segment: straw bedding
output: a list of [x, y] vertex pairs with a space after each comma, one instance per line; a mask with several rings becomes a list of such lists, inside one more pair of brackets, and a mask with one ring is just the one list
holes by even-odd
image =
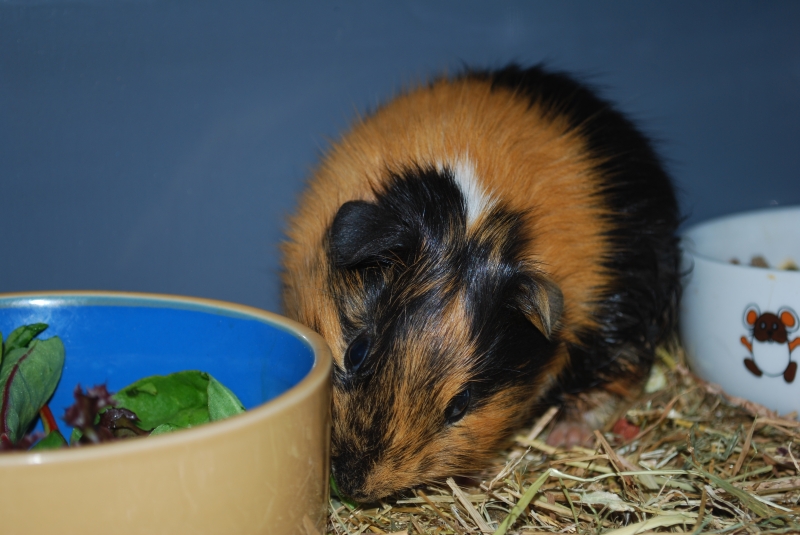
[[544, 442], [556, 410], [547, 411], [530, 429], [523, 430], [514, 441], [479, 478], [447, 482], [419, 489], [403, 497], [369, 505], [351, 504], [332, 492], [326, 533], [339, 535], [368, 533], [413, 534], [508, 534], [567, 533], [621, 535], [653, 533], [800, 533], [800, 445], [800, 423], [794, 414], [780, 416], [759, 405], [733, 397], [693, 376], [686, 367], [680, 349], [661, 349], [644, 395], [601, 433], [596, 432], [594, 448], [553, 449]]

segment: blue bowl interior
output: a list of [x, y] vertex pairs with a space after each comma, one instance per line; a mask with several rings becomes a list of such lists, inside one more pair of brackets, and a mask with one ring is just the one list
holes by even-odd
[[179, 303], [150, 298], [110, 297], [88, 297], [82, 296], [33, 299], [0, 298], [0, 330], [4, 338], [19, 325], [41, 322], [50, 325], [38, 338], [61, 337], [65, 347], [65, 364], [59, 385], [50, 403], [50, 407], [65, 435], [71, 431], [61, 418], [66, 408], [73, 403], [73, 390], [77, 384], [87, 387], [105, 383], [112, 392], [146, 376], [161, 375], [183, 370], [201, 370], [211, 374], [234, 392], [248, 409], [269, 401], [298, 383], [311, 370], [314, 360], [313, 350], [299, 337], [277, 325], [236, 312], [193, 303]]

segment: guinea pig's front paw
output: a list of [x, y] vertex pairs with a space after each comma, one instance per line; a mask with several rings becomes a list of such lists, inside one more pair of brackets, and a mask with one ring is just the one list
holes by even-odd
[[594, 434], [592, 429], [586, 422], [569, 420], [558, 421], [546, 439], [546, 443], [551, 446], [568, 449], [576, 446], [591, 447], [594, 438]]

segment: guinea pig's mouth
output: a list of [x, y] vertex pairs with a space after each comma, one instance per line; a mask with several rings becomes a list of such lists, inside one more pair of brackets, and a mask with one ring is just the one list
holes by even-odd
[[401, 494], [409, 489], [410, 485], [396, 479], [388, 481], [384, 478], [376, 476], [369, 460], [348, 458], [342, 459], [342, 456], [331, 456], [331, 474], [334, 484], [334, 490], [342, 497], [346, 497], [361, 504], [368, 504], [375, 503], [384, 498]]
[[389, 494], [380, 494], [364, 492], [363, 486], [365, 478], [362, 471], [357, 470], [337, 469], [332, 462], [331, 472], [336, 491], [340, 494], [340, 497], [346, 497], [358, 503], [369, 503], [374, 502], [388, 495]]

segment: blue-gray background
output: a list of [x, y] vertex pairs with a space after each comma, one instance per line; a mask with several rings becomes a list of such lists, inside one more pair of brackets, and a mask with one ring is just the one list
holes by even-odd
[[528, 64], [542, 61], [589, 77], [654, 137], [677, 183], [687, 224], [736, 211], [800, 202], [800, 2], [592, 2], [362, 1], [358, 2], [71, 1], [0, 2], [0, 292], [61, 289], [100, 289], [176, 293], [221, 299], [279, 310], [278, 251], [284, 220], [323, 148], [361, 111], [371, 109], [404, 87], [446, 70], [453, 73], [465, 64], [493, 68], [512, 60]]

